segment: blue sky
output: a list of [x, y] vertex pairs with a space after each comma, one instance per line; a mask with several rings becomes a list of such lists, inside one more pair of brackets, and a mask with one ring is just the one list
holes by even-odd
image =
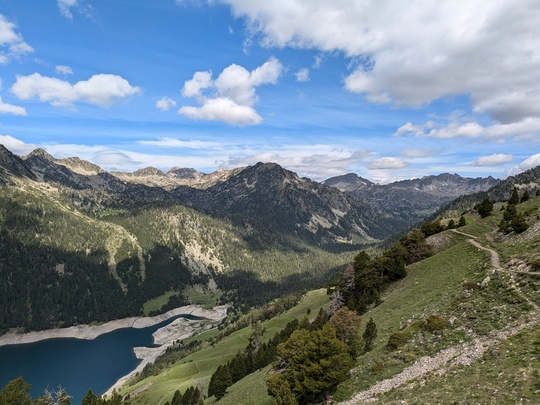
[[316, 180], [350, 172], [380, 183], [447, 172], [473, 177], [493, 175], [500, 178], [540, 165], [540, 1], [504, 0], [491, 4], [483, 0], [385, 2], [371, 1], [274, 0], [268, 3], [254, 0], [42, 0], [38, 1], [0, 0], [0, 143], [21, 156], [40, 146], [56, 157], [78, 156], [110, 170], [131, 171], [151, 165], [166, 171], [174, 166], [193, 168], [205, 172], [271, 161]]

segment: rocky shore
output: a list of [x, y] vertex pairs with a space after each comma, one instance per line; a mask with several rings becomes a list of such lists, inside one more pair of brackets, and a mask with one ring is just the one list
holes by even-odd
[[135, 328], [143, 328], [155, 325], [178, 315], [191, 315], [217, 321], [224, 318], [227, 310], [226, 306], [215, 307], [209, 310], [195, 305], [180, 307], [154, 317], [136, 317], [114, 320], [101, 325], [81, 325], [64, 328], [55, 329], [25, 333], [9, 332], [0, 337], [0, 346], [31, 343], [48, 339], [59, 338], [74, 338], [79, 339], [92, 340], [99, 336], [113, 331], [119, 329], [132, 327]]

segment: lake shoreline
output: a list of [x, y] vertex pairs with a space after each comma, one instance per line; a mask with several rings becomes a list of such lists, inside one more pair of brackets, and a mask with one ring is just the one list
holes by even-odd
[[92, 340], [102, 335], [119, 329], [128, 328], [135, 328], [139, 329], [155, 325], [179, 315], [191, 315], [216, 321], [222, 319], [226, 316], [227, 306], [218, 306], [208, 310], [196, 305], [190, 305], [177, 308], [153, 317], [133, 317], [114, 320], [108, 322], [100, 325], [82, 325], [39, 331], [34, 331], [26, 333], [9, 332], [0, 336], [0, 346], [26, 344], [49, 339], [62, 338], [72, 338], [77, 339]]

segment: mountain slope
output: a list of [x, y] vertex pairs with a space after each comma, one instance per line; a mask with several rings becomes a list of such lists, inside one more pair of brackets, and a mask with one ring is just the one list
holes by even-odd
[[426, 176], [420, 179], [405, 180], [384, 185], [374, 184], [354, 174], [335, 177], [324, 181], [325, 184], [338, 188], [354, 198], [376, 204], [387, 215], [401, 219], [408, 226], [418, 223], [452, 201], [459, 196], [484, 191], [495, 185], [500, 181], [491, 177], [485, 178], [464, 178], [456, 174], [445, 173], [435, 176]]
[[[480, 403], [536, 403], [538, 398], [538, 351], [540, 327], [540, 298], [537, 292], [540, 271], [532, 270], [532, 264], [540, 259], [540, 252], [535, 248], [540, 242], [540, 197], [518, 206], [520, 211], [528, 214], [529, 229], [523, 234], [504, 235], [495, 231], [502, 216], [500, 210], [490, 217], [480, 219], [471, 213], [470, 218], [477, 218], [457, 231], [446, 231], [435, 236], [447, 240], [446, 248], [429, 258], [408, 267], [407, 277], [391, 286], [383, 295], [381, 302], [363, 315], [362, 333], [368, 319], [372, 318], [377, 326], [378, 334], [372, 351], [360, 355], [349, 379], [340, 385], [333, 400], [348, 405], [370, 401], [382, 403], [467, 403], [473, 401]], [[164, 368], [159, 375], [138, 381], [135, 386], [125, 388], [124, 393], [130, 392], [134, 404], [142, 404], [148, 398], [164, 401], [172, 397], [171, 375], [175, 376], [175, 386], [188, 387], [192, 376], [206, 386], [212, 372], [236, 354], [239, 345], [232, 346], [232, 340], [251, 331], [247, 328], [219, 343], [223, 361], [212, 360], [213, 369], [204, 359], [204, 349]], [[272, 404], [274, 399], [268, 396], [265, 381], [269, 374], [266, 369], [252, 374], [230, 387], [219, 404]], [[403, 336], [397, 349], [387, 348], [390, 337], [401, 332]], [[491, 259], [493, 254], [483, 249], [493, 250], [500, 259], [500, 265]], [[431, 319], [443, 319], [442, 325], [434, 326]], [[499, 387], [512, 382], [503, 391]], [[271, 333], [264, 334], [264, 339], [271, 337]], [[222, 351], [229, 346], [230, 352]]]
[[501, 201], [508, 200], [512, 193], [514, 187], [518, 188], [521, 194], [524, 190], [528, 190], [531, 195], [535, 194], [537, 190], [540, 190], [540, 165], [524, 172], [509, 177], [490, 188], [484, 191], [462, 196], [456, 199], [449, 204], [443, 210], [455, 211], [471, 209], [475, 205], [487, 197], [493, 201]]
[[273, 163], [259, 163], [243, 170], [225, 181], [203, 190], [198, 190], [186, 187], [179, 187], [171, 192], [181, 202], [187, 205], [200, 208], [212, 214], [228, 218], [237, 225], [246, 229], [249, 234], [253, 228], [261, 235], [257, 243], [263, 243], [271, 237], [278, 236], [280, 243], [287, 243], [286, 239], [292, 235], [296, 235], [307, 243], [323, 246], [336, 247], [344, 243], [371, 243], [384, 238], [400, 229], [401, 223], [386, 215], [375, 206], [346, 196], [337, 190], [298, 176], [294, 173], [284, 169]]

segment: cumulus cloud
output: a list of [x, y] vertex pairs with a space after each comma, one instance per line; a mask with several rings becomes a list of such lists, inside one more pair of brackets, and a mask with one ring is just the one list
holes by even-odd
[[38, 147], [32, 144], [28, 144], [16, 138], [9, 135], [0, 135], [0, 144], [4, 145], [7, 149], [16, 154], [23, 157]]
[[25, 42], [19, 32], [17, 32], [15, 24], [7, 20], [4, 15], [0, 14], [0, 64], [6, 64], [10, 59], [19, 57], [34, 51], [32, 47]]
[[21, 99], [26, 100], [36, 97], [41, 101], [49, 103], [55, 106], [66, 107], [72, 107], [75, 102], [83, 102], [103, 107], [108, 107], [121, 100], [140, 93], [140, 88], [131, 86], [128, 81], [119, 76], [110, 74], [101, 74], [93, 75], [90, 79], [72, 84], [66, 81], [55, 78], [43, 76], [37, 73], [26, 76], [17, 76], [15, 84], [11, 87], [10, 91]]
[[509, 154], [490, 154], [492, 155], [482, 156], [472, 163], [472, 166], [498, 166], [510, 163], [513, 161], [513, 155]]
[[275, 84], [284, 69], [278, 59], [272, 58], [251, 72], [241, 66], [233, 64], [223, 70], [216, 79], [212, 81], [212, 72], [196, 72], [191, 80], [185, 82], [182, 91], [184, 97], [195, 98], [201, 107], [186, 106], [180, 107], [179, 113], [191, 119], [218, 121], [223, 121], [231, 125], [245, 126], [258, 124], [262, 122], [262, 118], [253, 107], [258, 100], [256, 93], [256, 87], [266, 84]]
[[74, 74], [70, 66], [59, 65], [55, 67], [55, 70], [57, 74], [68, 75]]
[[413, 124], [409, 122], [400, 127], [394, 134], [396, 136], [404, 135], [404, 136], [427, 137], [448, 139], [453, 138], [472, 138], [497, 139], [502, 140], [508, 137], [513, 137], [517, 139], [526, 138], [533, 139], [537, 139], [540, 131], [540, 117], [538, 118], [528, 118], [519, 122], [506, 124], [496, 123], [490, 125], [484, 126], [476, 122], [463, 122], [458, 120], [447, 123], [436, 123], [430, 120], [424, 124]]
[[533, 155], [526, 159], [518, 165], [514, 167], [507, 170], [506, 173], [508, 175], [514, 175], [533, 168], [539, 166], [540, 166], [540, 153], [538, 153]]
[[6, 114], [23, 115], [23, 116], [27, 115], [27, 114], [26, 110], [22, 107], [6, 103], [3, 102], [1, 96], [0, 98], [0, 114]]
[[366, 166], [369, 169], [379, 170], [383, 169], [387, 170], [398, 169], [405, 167], [408, 163], [403, 160], [398, 158], [392, 157], [385, 157], [368, 162]]
[[156, 108], [163, 112], [167, 111], [172, 107], [176, 106], [176, 102], [172, 99], [164, 96], [159, 100], [156, 103]]
[[[504, 125], [519, 123], [529, 119], [540, 118], [540, 48], [540, 2], [531, 0], [505, 0], [494, 3], [481, 0], [462, 0], [427, 3], [422, 0], [394, 2], [344, 0], [337, 2], [324, 2], [308, 0], [261, 2], [242, 0], [220, 0], [230, 6], [235, 17], [246, 19], [252, 40], [260, 40], [263, 46], [306, 48], [327, 52], [340, 51], [355, 63], [355, 67], [344, 82], [345, 88], [352, 92], [364, 95], [372, 102], [411, 106], [420, 106], [447, 96], [468, 95], [475, 114], [488, 114], [496, 123]], [[439, 137], [465, 136], [474, 137], [479, 128], [470, 126], [439, 133]]]
[[306, 68], [302, 68], [295, 73], [296, 79], [299, 82], [306, 82], [310, 80], [309, 73], [309, 69]]

